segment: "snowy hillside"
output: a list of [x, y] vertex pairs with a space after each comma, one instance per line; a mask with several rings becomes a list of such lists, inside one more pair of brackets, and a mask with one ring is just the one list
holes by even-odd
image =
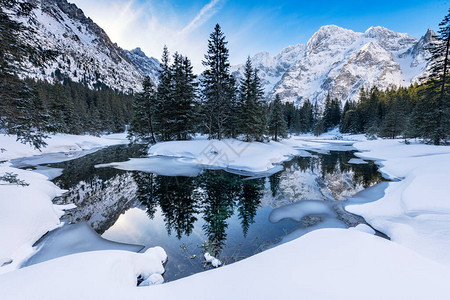
[[[267, 52], [261, 52], [251, 57], [253, 67], [258, 69], [258, 74], [262, 80], [266, 96], [280, 80], [284, 73], [293, 65], [304, 56], [305, 50], [305, 45], [298, 44], [298, 45], [289, 46], [283, 49], [280, 53], [273, 57]], [[245, 67], [245, 63], [231, 67], [232, 75], [239, 79], [243, 77]]]
[[[361, 86], [368, 87], [376, 86], [383, 90], [391, 85], [400, 86], [407, 86], [412, 82], [417, 81], [426, 70], [429, 53], [426, 48], [435, 36], [434, 32], [430, 30], [419, 40], [405, 33], [397, 33], [382, 27], [371, 27], [364, 33], [359, 33], [333, 25], [328, 25], [322, 27], [311, 37], [306, 46], [300, 45], [290, 46], [274, 57], [266, 52], [259, 53], [252, 57], [253, 66], [259, 69], [259, 75], [262, 77], [267, 97], [271, 100], [276, 94], [280, 94], [282, 101], [300, 103], [308, 98], [313, 102], [323, 102], [328, 93], [344, 102], [349, 99], [357, 100]], [[242, 76], [243, 64], [233, 67], [233, 74], [238, 78]]]
[[[38, 79], [47, 80], [51, 82], [63, 78], [69, 78], [74, 81], [84, 83], [91, 87], [105, 85], [118, 90], [127, 92], [133, 90], [139, 90], [143, 76], [141, 70], [133, 64], [121, 48], [111, 41], [105, 32], [79, 9], [76, 5], [70, 4], [65, 0], [35, 0], [36, 8], [31, 16], [20, 20], [32, 28], [37, 33], [27, 38], [31, 44], [43, 49], [56, 51], [57, 55], [54, 60], [47, 62], [43, 69], [29, 65], [22, 75]], [[150, 65], [144, 74], [150, 73]]]

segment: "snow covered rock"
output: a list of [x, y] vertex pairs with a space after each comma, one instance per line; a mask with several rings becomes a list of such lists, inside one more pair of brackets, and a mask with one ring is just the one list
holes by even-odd
[[215, 268], [219, 267], [222, 264], [220, 260], [211, 255], [210, 253], [206, 252], [204, 255], [205, 260], [208, 264], [209, 263]]

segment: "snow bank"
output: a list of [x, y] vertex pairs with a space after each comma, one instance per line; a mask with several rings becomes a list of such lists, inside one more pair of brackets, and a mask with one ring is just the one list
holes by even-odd
[[[51, 199], [65, 192], [49, 181], [45, 175], [29, 171], [11, 168], [7, 162], [0, 165], [0, 176], [8, 172], [18, 174], [19, 178], [29, 184], [28, 186], [21, 186], [8, 184], [0, 181], [0, 215], [0, 274], [10, 271], [18, 267], [23, 260], [33, 253], [32, 245], [44, 234], [60, 225], [59, 218], [63, 215], [63, 211], [58, 207], [53, 205]], [[3, 264], [11, 261], [11, 263], [1, 266]]]
[[357, 230], [361, 232], [364, 232], [370, 234], [375, 234], [376, 232], [369, 226], [365, 224], [358, 224], [358, 225], [354, 227], [351, 227], [348, 229], [353, 230]]
[[[63, 209], [69, 208], [52, 204], [52, 199], [64, 192], [47, 179], [57, 175], [60, 170], [54, 170], [50, 173], [45, 167], [39, 170], [42, 174], [35, 172], [13, 168], [10, 162], [0, 163], [0, 176], [10, 173], [17, 174], [19, 179], [27, 182], [28, 186], [11, 185], [0, 181], [0, 274], [13, 270], [19, 267], [22, 262], [34, 252], [32, 245], [47, 232], [61, 225], [59, 219], [63, 214]], [[38, 155], [44, 153], [83, 151], [126, 142], [126, 133], [101, 137], [68, 135], [60, 134], [50, 136], [46, 141], [48, 146], [40, 151], [16, 141], [14, 136], [0, 135], [0, 161], [5, 161], [26, 156]]]
[[149, 149], [149, 156], [161, 156], [183, 158], [185, 163], [200, 166], [239, 170], [253, 172], [263, 172], [272, 169], [278, 164], [288, 159], [289, 157], [299, 152], [287, 145], [276, 142], [263, 143], [255, 142], [250, 143], [241, 141], [234, 139], [225, 139], [223, 140], [207, 140], [177, 141], [158, 143]]
[[362, 216], [376, 229], [386, 234], [393, 240], [439, 262], [450, 265], [450, 166], [450, 146], [434, 146], [415, 143], [408, 145], [399, 140], [377, 140], [358, 143], [354, 145], [357, 149], [367, 152], [357, 153], [360, 158], [378, 160], [381, 165], [380, 171], [387, 177], [401, 181], [390, 182], [380, 200], [362, 205], [352, 205], [345, 207], [348, 211]]
[[162, 271], [157, 259], [141, 254], [116, 251], [91, 252], [64, 257], [49, 261], [0, 276], [0, 290], [6, 299], [179, 299], [361, 299], [448, 299], [450, 274], [448, 269], [402, 246], [381, 238], [354, 230], [327, 229], [315, 231], [293, 241], [258, 254], [236, 263], [164, 284], [146, 287], [136, 287], [136, 274], [157, 274]]
[[166, 254], [161, 247], [149, 248], [145, 253], [135, 253], [117, 250], [97, 251], [76, 254], [62, 257], [5, 274], [0, 276], [0, 287], [3, 299], [130, 299], [124, 293], [140, 289], [136, 287], [138, 276], [148, 283], [164, 272], [163, 264], [167, 258]]
[[21, 267], [29, 266], [59, 257], [82, 252], [105, 250], [120, 250], [138, 252], [144, 248], [144, 246], [134, 245], [115, 242], [103, 238], [99, 235], [85, 222], [79, 222], [75, 224], [66, 224], [63, 226], [54, 230], [44, 237], [42, 241], [40, 241], [38, 252], [25, 262]]
[[40, 150], [35, 149], [31, 146], [17, 142], [15, 136], [9, 136], [0, 134], [0, 160], [8, 160], [17, 158], [43, 154], [44, 153], [67, 152], [73, 152], [89, 150], [97, 148], [119, 144], [124, 144], [129, 142], [126, 138], [126, 133], [122, 133], [118, 134], [114, 134], [98, 137], [87, 135], [76, 135], [60, 134], [50, 135], [45, 141], [48, 145]]

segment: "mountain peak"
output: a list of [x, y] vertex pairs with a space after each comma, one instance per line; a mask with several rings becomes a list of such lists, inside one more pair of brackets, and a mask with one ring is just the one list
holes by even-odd
[[381, 26], [372, 26], [366, 30], [364, 34], [365, 38], [366, 37], [376, 38], [383, 35], [391, 35], [396, 33], [393, 31]]
[[310, 39], [307, 44], [307, 51], [317, 51], [321, 48], [326, 48], [330, 45], [336, 46], [338, 45], [343, 46], [347, 46], [353, 43], [361, 34], [348, 29], [343, 28], [335, 25], [325, 25], [320, 28]]
[[140, 47], [138, 47], [130, 51], [132, 53], [138, 56], [143, 57], [147, 57], [145, 53], [144, 53]]
[[436, 33], [431, 29], [429, 27], [426, 33], [423, 37], [424, 41], [428, 43], [429, 42], [430, 42], [436, 38], [437, 38], [437, 37]]
[[368, 28], [363, 35], [364, 38], [369, 39], [374, 39], [385, 49], [389, 51], [404, 51], [408, 49], [414, 45], [417, 41], [417, 39], [413, 37], [406, 33], [398, 33], [384, 27], [378, 26]]

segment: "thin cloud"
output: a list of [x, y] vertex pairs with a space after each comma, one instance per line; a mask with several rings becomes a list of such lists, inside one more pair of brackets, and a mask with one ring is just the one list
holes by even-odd
[[186, 34], [194, 30], [200, 26], [208, 20], [221, 9], [221, 0], [212, 0], [212, 1], [205, 5], [189, 24], [184, 27], [181, 31], [180, 34]]
[[89, 0], [70, 0], [77, 4], [81, 9], [105, 30], [113, 42], [128, 50], [139, 47], [149, 56], [160, 58], [163, 46], [167, 45], [171, 53], [176, 51], [191, 58], [195, 72], [200, 73], [204, 68], [201, 62], [207, 49], [207, 37], [195, 33], [213, 16], [222, 8], [225, 0], [211, 0], [199, 10], [197, 14], [191, 19], [187, 18], [183, 21], [178, 12], [174, 11], [170, 2], [161, 2], [129, 0], [99, 0], [95, 1]]

